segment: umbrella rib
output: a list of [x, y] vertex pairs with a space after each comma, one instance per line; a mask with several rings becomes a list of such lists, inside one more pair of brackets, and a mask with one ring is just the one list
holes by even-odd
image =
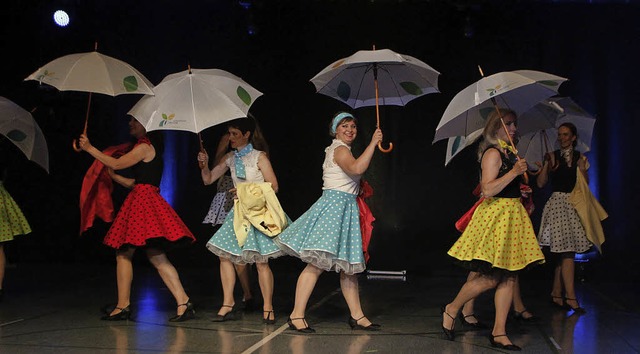
[[197, 133], [201, 131], [198, 129], [198, 126], [196, 118], [196, 113], [194, 96], [193, 83], [193, 76], [192, 74], [188, 74], [190, 87], [190, 91], [191, 103], [193, 110], [192, 109], [193, 114], [192, 118], [194, 123], [194, 128], [196, 132]]

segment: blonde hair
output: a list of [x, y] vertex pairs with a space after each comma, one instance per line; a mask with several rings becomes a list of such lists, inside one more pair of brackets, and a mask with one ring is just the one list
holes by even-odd
[[487, 148], [491, 146], [498, 145], [497, 133], [502, 127], [501, 117], [503, 118], [509, 115], [512, 115], [517, 118], [516, 114], [513, 110], [504, 108], [498, 108], [498, 110], [492, 110], [488, 115], [482, 135], [483, 139], [479, 146], [478, 151], [478, 161], [481, 161], [484, 152]]

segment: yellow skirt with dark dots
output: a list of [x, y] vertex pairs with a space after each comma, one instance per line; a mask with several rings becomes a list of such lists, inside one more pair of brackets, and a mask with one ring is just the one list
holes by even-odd
[[448, 252], [449, 255], [465, 263], [470, 262], [482, 261], [490, 264], [494, 268], [511, 271], [521, 270], [529, 265], [537, 263], [544, 263], [544, 256], [537, 241], [530, 219], [519, 198], [486, 198], [476, 209], [466, 229], [457, 241]]
[[0, 180], [0, 242], [4, 242], [13, 240], [14, 236], [27, 234], [31, 232], [31, 229], [21, 210], [4, 187]]

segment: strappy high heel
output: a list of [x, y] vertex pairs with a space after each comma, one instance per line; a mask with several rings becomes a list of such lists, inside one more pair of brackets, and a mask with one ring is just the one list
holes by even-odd
[[183, 322], [190, 319], [195, 318], [195, 311], [193, 303], [188, 300], [187, 301], [187, 302], [183, 304], [178, 304], [178, 308], [182, 306], [186, 306], [185, 310], [182, 314], [174, 316], [169, 319], [170, 322]]
[[[464, 315], [461, 310], [458, 316], [464, 325], [472, 327], [476, 329], [485, 329], [489, 327], [485, 324], [479, 321], [475, 315], [475, 314]], [[476, 318], [477, 323], [476, 321], [475, 323], [467, 321], [466, 319], [470, 317], [472, 317]]]
[[373, 323], [372, 323], [367, 326], [363, 326], [357, 323], [362, 319], [366, 317], [364, 315], [358, 319], [354, 319], [354, 318], [350, 316], [348, 320], [348, 323], [352, 330], [359, 330], [374, 331], [378, 331], [381, 329], [381, 325]]
[[578, 302], [576, 298], [564, 298], [564, 301], [567, 307], [567, 309], [573, 310], [576, 313], [581, 314], [585, 314], [586, 312], [586, 310], [578, 305], [577, 307], [573, 307], [566, 301], [575, 301], [577, 304]]
[[101, 320], [110, 321], [118, 321], [129, 320], [131, 317], [130, 305], [127, 306], [123, 308], [117, 307], [114, 308], [114, 310], [119, 310], [121, 311], [117, 313], [112, 315], [108, 314], [101, 317]]
[[[560, 309], [567, 310], [570, 308], [565, 302], [563, 297], [559, 296], [555, 296], [551, 295], [550, 303], [554, 306]], [[555, 301], [555, 299], [561, 299], [561, 303], [560, 304]]]
[[[309, 326], [304, 317], [300, 318], [289, 318], [287, 322], [290, 329], [294, 330], [298, 332], [309, 334], [310, 333], [315, 333], [315, 330]], [[291, 322], [295, 320], [302, 320], [304, 324], [307, 327], [302, 328], [298, 328]]]
[[[263, 323], [266, 324], [275, 324], [276, 322], [275, 318], [275, 314], [273, 310], [269, 310], [271, 311], [263, 311], [263, 316], [265, 313], [267, 314], [266, 318], [263, 317]], [[271, 314], [273, 314], [274, 319], [270, 319]]]
[[500, 337], [507, 337], [507, 335], [506, 334], [502, 334], [500, 335], [490, 335], [489, 339], [491, 346], [495, 348], [513, 351], [521, 351], [521, 347], [518, 346], [514, 344], [509, 344], [505, 345], [501, 343], [495, 341], [495, 338]]
[[[455, 317], [452, 316], [446, 312], [446, 305], [441, 306], [441, 313], [443, 317], [443, 320], [442, 329], [445, 335], [448, 340], [453, 341], [455, 338], [455, 329], [454, 331], [455, 325]], [[451, 327], [448, 329], [444, 327], [444, 317], [445, 313], [453, 321]]]
[[[514, 310], [514, 314], [513, 316], [515, 320], [521, 321], [527, 323], [534, 323], [538, 322], [540, 318], [532, 313], [532, 312], [526, 309], [522, 310], [524, 311], [518, 311]], [[528, 317], [525, 317], [524, 314], [528, 313], [532, 316]]]
[[232, 305], [227, 305], [223, 304], [222, 307], [228, 307], [232, 310], [223, 315], [217, 314], [212, 320], [212, 322], [223, 322], [233, 320], [235, 320], [234, 306]]

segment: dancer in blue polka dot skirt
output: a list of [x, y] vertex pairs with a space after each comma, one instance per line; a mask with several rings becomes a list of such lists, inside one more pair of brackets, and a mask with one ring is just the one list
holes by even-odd
[[[275, 323], [272, 300], [274, 286], [273, 275], [268, 263], [269, 259], [275, 258], [284, 254], [271, 238], [254, 227], [249, 228], [246, 240], [240, 242], [234, 227], [234, 210], [232, 209], [228, 214], [223, 224], [207, 243], [207, 248], [220, 258], [220, 272], [223, 291], [223, 303], [214, 320], [218, 322], [234, 319], [235, 311], [235, 302], [233, 294], [236, 278], [234, 265], [243, 265], [255, 262], [258, 273], [260, 287], [263, 297], [263, 321], [267, 324]], [[203, 182], [207, 185], [211, 184], [224, 175], [230, 168], [234, 186], [246, 182], [269, 182], [273, 191], [278, 192], [278, 183], [267, 154], [267, 146], [254, 117], [236, 119], [228, 123], [229, 142], [234, 151], [227, 153], [221, 161], [212, 169], [207, 168], [208, 155], [204, 150], [198, 154], [198, 160], [202, 165], [201, 174]]]
[[320, 275], [325, 271], [335, 271], [339, 273], [342, 292], [350, 310], [349, 325], [354, 329], [379, 330], [381, 326], [372, 323], [364, 314], [360, 303], [357, 274], [365, 270], [359, 214], [356, 198], [359, 192], [359, 184], [361, 176], [368, 168], [378, 142], [382, 141], [382, 132], [377, 128], [365, 150], [356, 160], [351, 151], [351, 145], [357, 135], [356, 119], [350, 114], [342, 111], [331, 120], [331, 135], [335, 138], [330, 146], [325, 149], [326, 154], [323, 166], [323, 194], [315, 204], [276, 238], [276, 242], [288, 253], [299, 258], [308, 264], [300, 275], [297, 282], [294, 308], [289, 319], [289, 327], [299, 332], [308, 333], [316, 332], [305, 321], [305, 311], [308, 300]]

